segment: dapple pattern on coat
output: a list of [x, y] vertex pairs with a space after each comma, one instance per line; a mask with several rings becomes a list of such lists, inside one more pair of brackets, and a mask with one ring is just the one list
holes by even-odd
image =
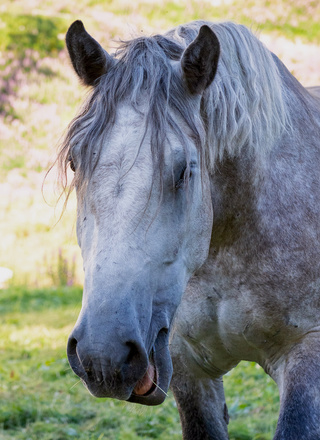
[[199, 21], [178, 27], [164, 35], [138, 38], [121, 44], [117, 52], [110, 56], [87, 32], [79, 20], [69, 28], [66, 40], [72, 64], [81, 81], [92, 90], [80, 113], [71, 123], [58, 157], [63, 184], [67, 187], [66, 174], [69, 164], [75, 173], [69, 189], [76, 188], [78, 202], [77, 234], [84, 261], [85, 279], [82, 309], [68, 343], [68, 355], [71, 366], [93, 395], [121, 399], [148, 405], [161, 404], [170, 383], [179, 409], [184, 440], [227, 440], [228, 414], [221, 377], [242, 360], [256, 361], [278, 384], [280, 396], [280, 414], [274, 440], [314, 440], [320, 438], [320, 257], [320, 111], [319, 88], [306, 89], [294, 78], [277, 57], [268, 51], [247, 28], [231, 23], [217, 24]]

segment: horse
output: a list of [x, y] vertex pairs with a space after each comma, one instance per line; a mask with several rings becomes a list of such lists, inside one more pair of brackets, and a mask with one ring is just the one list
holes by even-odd
[[75, 188], [77, 197], [77, 237], [82, 253], [85, 277], [81, 311], [68, 341], [67, 352], [70, 365], [93, 396], [113, 398], [146, 405], [162, 404], [170, 385], [177, 403], [184, 440], [224, 440], [228, 438], [228, 412], [221, 378], [242, 360], [257, 362], [278, 385], [280, 396], [280, 411], [274, 440], [320, 440], [320, 119], [320, 88], [305, 89], [291, 74], [279, 59], [246, 27], [229, 22], [216, 23], [197, 21], [177, 27], [162, 35], [143, 36], [122, 42], [113, 54], [109, 54], [85, 29], [82, 21], [75, 21], [67, 32], [66, 43], [74, 70], [83, 84], [90, 87], [90, 92], [79, 113], [70, 124], [58, 154], [61, 176], [65, 186], [68, 167], [75, 173], [68, 190]]

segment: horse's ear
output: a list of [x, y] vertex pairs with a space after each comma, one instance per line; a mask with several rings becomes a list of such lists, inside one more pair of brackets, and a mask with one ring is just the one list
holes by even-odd
[[203, 25], [200, 30], [196, 38], [186, 49], [182, 57], [181, 63], [182, 69], [187, 86], [191, 94], [200, 94], [210, 85], [214, 78], [216, 73], [220, 51], [220, 46], [218, 38], [208, 25]]
[[101, 77], [111, 66], [114, 62], [113, 58], [100, 46], [100, 44], [87, 33], [82, 22], [77, 19], [70, 27], [66, 35], [66, 43], [72, 64], [81, 81], [86, 85], [94, 85], [97, 79]]

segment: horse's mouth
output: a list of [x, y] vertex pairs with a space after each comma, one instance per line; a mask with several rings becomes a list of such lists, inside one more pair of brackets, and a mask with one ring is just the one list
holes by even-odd
[[133, 389], [131, 395], [127, 401], [146, 405], [157, 405], [162, 403], [167, 395], [166, 393], [170, 383], [172, 372], [172, 364], [168, 347], [167, 332], [160, 331], [149, 356], [149, 363], [146, 371], [143, 377], [138, 382]]
[[133, 390], [132, 395], [137, 396], [142, 396], [146, 397], [152, 394], [155, 390], [157, 386], [157, 370], [153, 360], [154, 354], [154, 350], [153, 347], [149, 359], [149, 363], [146, 372], [142, 378], [137, 383]]

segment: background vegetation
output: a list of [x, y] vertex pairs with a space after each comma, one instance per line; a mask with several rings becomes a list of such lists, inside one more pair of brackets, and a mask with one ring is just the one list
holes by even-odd
[[[67, 211], [58, 223], [62, 204], [55, 205], [58, 193], [54, 190], [55, 170], [50, 173], [44, 184], [45, 204], [41, 192], [45, 172], [54, 159], [56, 146], [86, 92], [79, 86], [70, 66], [64, 47], [64, 35], [72, 21], [81, 18], [88, 29], [109, 51], [116, 46], [115, 39], [162, 31], [181, 23], [200, 18], [211, 20], [233, 20], [247, 25], [257, 32], [270, 48], [279, 55], [304, 84], [320, 83], [320, 6], [318, 0], [187, 0], [183, 1], [135, 0], [52, 0], [1, 0], [0, 9], [0, 265], [13, 269], [13, 278], [0, 295], [0, 439], [62, 440], [71, 438], [84, 439], [182, 439], [175, 402], [171, 397], [159, 408], [147, 408], [91, 397], [70, 370], [65, 355], [66, 340], [80, 309], [82, 275], [80, 254], [75, 239], [75, 199], [71, 196]], [[271, 439], [275, 428], [278, 406], [276, 387], [260, 368], [253, 364], [244, 363], [224, 378], [230, 415], [230, 439]]]

